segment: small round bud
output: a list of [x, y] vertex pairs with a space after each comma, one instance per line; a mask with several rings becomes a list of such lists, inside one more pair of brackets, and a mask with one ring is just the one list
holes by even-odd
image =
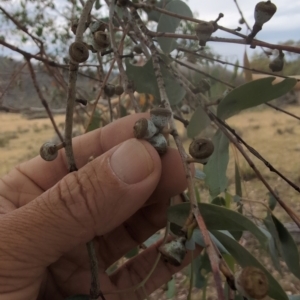
[[53, 161], [58, 155], [58, 150], [56, 144], [55, 144], [51, 142], [47, 142], [43, 144], [40, 149], [40, 156], [46, 161]]
[[210, 22], [202, 21], [196, 25], [195, 29], [197, 37], [199, 41], [199, 45], [201, 46], [205, 46], [207, 41], [210, 37], [211, 35], [214, 31], [215, 30], [213, 22]]
[[275, 13], [277, 9], [276, 5], [269, 1], [263, 2], [265, 1], [260, 1], [262, 2], [257, 3], [255, 7], [254, 16], [256, 24], [261, 26], [270, 20]]
[[100, 51], [109, 47], [110, 43], [109, 44], [109, 39], [106, 33], [102, 31], [98, 31], [93, 34], [92, 46], [97, 50]]
[[85, 62], [88, 58], [89, 57], [89, 53], [88, 49], [84, 43], [80, 42], [74, 42], [70, 45], [69, 50], [69, 54], [71, 58], [74, 62], [79, 63]]
[[134, 130], [134, 134], [135, 138], [140, 139], [149, 139], [153, 137], [158, 131], [158, 128], [154, 125], [152, 121], [144, 118], [140, 118], [135, 124], [133, 128]]
[[167, 141], [165, 137], [162, 133], [157, 133], [159, 134], [155, 135], [148, 140], [151, 145], [155, 148], [160, 155], [166, 154], [168, 146]]
[[121, 85], [117, 85], [115, 88], [115, 94], [119, 96], [123, 94], [124, 92], [124, 90], [122, 86]]
[[245, 22], [244, 18], [240, 18], [239, 20], [239, 24], [243, 25]]
[[133, 47], [133, 51], [138, 54], [142, 54], [143, 52], [142, 47], [140, 45], [136, 45]]
[[206, 159], [210, 156], [211, 156], [214, 150], [214, 144], [210, 140], [202, 138], [198, 138], [198, 139], [193, 140], [189, 147], [189, 152], [192, 157], [196, 159]]
[[153, 123], [160, 129], [164, 128], [168, 123], [172, 115], [172, 113], [169, 109], [165, 108], [158, 107], [151, 110], [150, 111], [150, 117]]
[[250, 266], [243, 269], [235, 275], [235, 286], [236, 288], [242, 296], [247, 298], [262, 299], [267, 295], [269, 286], [267, 277], [264, 272], [260, 269], [255, 267]]
[[159, 247], [159, 252], [161, 253], [165, 260], [166, 260], [172, 265], [176, 266], [180, 266], [182, 263], [184, 259], [186, 254], [186, 250], [185, 246], [186, 238], [184, 237], [178, 237], [178, 238]]
[[105, 84], [104, 90], [105, 94], [109, 97], [110, 97], [114, 96], [115, 92], [115, 86], [110, 84], [106, 85]]
[[280, 52], [278, 56], [269, 64], [269, 68], [274, 72], [277, 72], [282, 71], [284, 64], [284, 53], [282, 52]]

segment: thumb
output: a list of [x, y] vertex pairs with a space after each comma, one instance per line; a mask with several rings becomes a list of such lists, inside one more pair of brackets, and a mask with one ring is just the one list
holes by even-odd
[[142, 207], [154, 190], [160, 178], [161, 170], [161, 161], [156, 151], [148, 142], [131, 139], [103, 154], [76, 172], [71, 173], [66, 176], [52, 188], [28, 204], [16, 210], [1, 217], [0, 224], [0, 253], [1, 249], [11, 257], [19, 257], [18, 262], [24, 262], [46, 266], [52, 263], [79, 244], [88, 242], [96, 235], [102, 235], [114, 229]]

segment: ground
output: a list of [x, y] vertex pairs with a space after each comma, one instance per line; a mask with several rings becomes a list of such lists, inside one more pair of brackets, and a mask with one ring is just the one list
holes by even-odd
[[[229, 124], [253, 147], [275, 167], [288, 178], [300, 186], [300, 138], [300, 121], [270, 108], [257, 108], [259, 109], [244, 112], [230, 119]], [[48, 119], [40, 119], [28, 120], [17, 114], [10, 114], [0, 113], [0, 175], [3, 175], [16, 165], [23, 161], [38, 155], [40, 146], [46, 141], [56, 136]], [[234, 193], [234, 158], [237, 158], [241, 173], [244, 179], [242, 185], [244, 198], [256, 202], [247, 206], [248, 212], [256, 217], [264, 217], [265, 210], [259, 202], [266, 202], [268, 198], [266, 187], [257, 179], [252, 170], [232, 146], [231, 148], [230, 163], [228, 168], [229, 190]], [[292, 208], [294, 212], [300, 215], [300, 208], [299, 193], [292, 188], [275, 174], [269, 171], [264, 164], [253, 158], [253, 160], [272, 187], [276, 189], [282, 199]], [[270, 261], [263, 254], [262, 261], [280, 282], [285, 290], [293, 294], [300, 293], [300, 281], [285, 270], [282, 276], [272, 269]], [[186, 294], [188, 282], [184, 274], [180, 273], [176, 278], [176, 283], [178, 287], [178, 293], [175, 299], [186, 299]], [[288, 216], [278, 205], [274, 212], [282, 222], [291, 222]], [[162, 289], [150, 299], [165, 299], [166, 295]], [[300, 116], [300, 107], [290, 106], [287, 110]], [[64, 116], [56, 116], [54, 120], [59, 124], [64, 122]], [[194, 291], [193, 299], [201, 299], [201, 291]], [[203, 185], [200, 185], [204, 201], [207, 194]], [[261, 251], [253, 247], [253, 253], [261, 256]], [[206, 299], [215, 299], [213, 294]]]

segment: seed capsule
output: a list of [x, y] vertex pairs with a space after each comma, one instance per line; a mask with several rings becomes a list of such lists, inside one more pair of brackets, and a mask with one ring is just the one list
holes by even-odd
[[168, 123], [172, 115], [172, 113], [169, 109], [160, 107], [158, 107], [151, 110], [150, 111], [150, 117], [153, 123], [160, 129], [164, 128]]
[[278, 56], [269, 64], [269, 68], [274, 72], [277, 72], [282, 71], [284, 64], [284, 53], [282, 52], [280, 52]]
[[92, 46], [97, 50], [100, 51], [107, 48], [110, 45], [108, 36], [107, 35], [104, 31], [98, 31], [93, 34]]
[[135, 124], [133, 128], [134, 130], [134, 136], [138, 139], [147, 139], [147, 140], [151, 138], [158, 132], [158, 128], [154, 125], [152, 121], [144, 118], [140, 118]]
[[248, 266], [243, 269], [235, 275], [235, 286], [236, 288], [242, 296], [247, 298], [262, 299], [267, 295], [269, 289], [268, 280], [264, 272], [260, 269], [252, 266]]
[[276, 5], [274, 4], [270, 1], [265, 1], [267, 2], [262, 1], [262, 2], [257, 3], [255, 7], [254, 16], [256, 24], [261, 26], [265, 23], [269, 21], [275, 13], [277, 9]]
[[201, 23], [198, 23], [195, 28], [196, 33], [197, 37], [199, 40], [199, 45], [201, 46], [205, 46], [207, 41], [211, 36], [211, 35], [214, 31], [214, 26], [212, 22], [201, 21]]
[[189, 147], [189, 152], [192, 157], [196, 159], [203, 160], [205, 160], [209, 158], [212, 154], [214, 150], [214, 145], [210, 140], [202, 138], [198, 138], [198, 139], [193, 140]]
[[102, 31], [102, 32], [106, 30], [107, 24], [101, 21], [95, 21], [90, 23], [89, 28], [92, 34], [93, 34], [98, 31]]
[[104, 90], [105, 94], [109, 97], [110, 97], [114, 96], [115, 92], [115, 86], [110, 84], [106, 85], [105, 84]]
[[72, 60], [77, 63], [81, 63], [87, 60], [89, 56], [89, 53], [88, 49], [84, 43], [80, 42], [74, 42], [70, 45], [69, 50], [69, 54]]
[[142, 54], [143, 52], [142, 47], [140, 45], [136, 45], [133, 47], [133, 51], [138, 54]]
[[175, 266], [180, 266], [182, 263], [184, 259], [186, 254], [186, 250], [185, 246], [186, 238], [184, 237], [179, 237], [174, 240], [161, 246], [158, 250], [169, 263]]
[[58, 150], [56, 144], [55, 144], [51, 142], [47, 142], [43, 144], [40, 149], [40, 156], [46, 161], [53, 161], [58, 155]]
[[168, 146], [167, 141], [163, 134], [159, 133], [156, 135], [155, 135], [148, 140], [151, 145], [157, 150], [157, 152], [161, 155], [165, 154], [167, 151]]
[[119, 96], [123, 94], [124, 90], [122, 86], [121, 85], [117, 85], [115, 88], [115, 94]]

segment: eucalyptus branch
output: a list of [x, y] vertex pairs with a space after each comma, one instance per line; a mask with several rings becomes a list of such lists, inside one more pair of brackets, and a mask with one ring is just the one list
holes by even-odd
[[[220, 63], [224, 65], [229, 65], [235, 67], [242, 68], [240, 69], [248, 70], [253, 72], [260, 73], [272, 76], [274, 76], [282, 78], [290, 78], [289, 76], [285, 76], [280, 74], [276, 74], [274, 73], [261, 70], [253, 68], [250, 68], [225, 61], [224, 61], [220, 59], [214, 58], [204, 54], [197, 53], [196, 51], [192, 51], [188, 49], [182, 47], [178, 47], [177, 50], [180, 51], [191, 54], [192, 55], [216, 62]], [[300, 79], [297, 79], [297, 81], [300, 81]]]
[[[171, 132], [181, 157], [186, 176], [191, 206], [190, 215], [187, 220], [188, 223], [192, 223], [194, 215], [200, 230], [203, 235], [205, 244], [207, 248], [207, 252], [210, 259], [212, 269], [216, 285], [217, 292], [219, 300], [225, 299], [224, 297], [221, 277], [219, 269], [219, 258], [216, 252], [202, 216], [199, 210], [195, 192], [192, 173], [189, 165], [186, 161], [188, 157], [176, 128], [176, 125], [172, 114], [172, 116], [169, 122]], [[160, 64], [162, 60], [160, 59], [159, 54], [152, 40], [147, 36], [148, 32], [147, 28], [141, 20], [135, 9], [131, 9], [132, 15], [138, 25], [145, 36], [144, 41], [150, 49], [152, 56], [153, 67], [159, 90], [161, 101], [165, 108], [168, 108], [172, 113], [172, 109], [165, 89], [165, 85], [161, 70]]]
[[[110, 1], [109, 20], [109, 24], [110, 38], [111, 44], [118, 67], [123, 84], [125, 93], [129, 95], [132, 104], [134, 108], [136, 113], [140, 111], [140, 107], [139, 109], [138, 103], [133, 93], [133, 86], [128, 77], [123, 66], [122, 60], [119, 52], [123, 47], [121, 49], [121, 42], [118, 50], [116, 43], [114, 33], [113, 18], [115, 9], [115, 5], [114, 1]], [[124, 31], [124, 39], [129, 29], [129, 27], [127, 26]]]
[[53, 127], [61, 142], [64, 142], [63, 138], [58, 128], [54, 119], [50, 108], [40, 89], [40, 88], [36, 79], [36, 76], [32, 65], [30, 59], [27, 59], [27, 63], [33, 83], [34, 86], [41, 102], [45, 109], [51, 122]]
[[276, 110], [284, 113], [298, 120], [300, 120], [300, 117], [283, 109], [274, 105], [269, 103], [264, 103], [268, 106]]

